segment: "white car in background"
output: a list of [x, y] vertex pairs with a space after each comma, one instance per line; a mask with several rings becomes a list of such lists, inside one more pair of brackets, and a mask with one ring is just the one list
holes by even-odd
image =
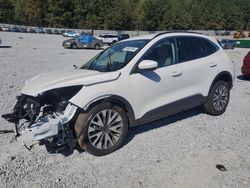
[[27, 81], [24, 86], [12, 113], [1, 116], [11, 122], [15, 123], [17, 133], [21, 135], [22, 142], [28, 147], [39, 141], [43, 141], [53, 147], [69, 146], [73, 148], [76, 142], [88, 152], [94, 155], [106, 155], [121, 147], [126, 137], [129, 128], [156, 120], [172, 114], [198, 106], [203, 106], [206, 113], [217, 116], [225, 112], [230, 98], [230, 90], [233, 86], [234, 65], [222, 48], [214, 38], [200, 34], [192, 33], [185, 33], [169, 32], [128, 39], [118, 42], [101, 52], [80, 68], [66, 71], [59, 70], [54, 72], [41, 74]]
[[108, 44], [108, 45], [116, 43], [118, 40], [118, 35], [116, 34], [110, 34], [104, 33], [100, 35], [99, 36], [98, 38], [102, 40], [104, 44]]
[[65, 32], [61, 34], [65, 37], [76, 37], [80, 35], [74, 31], [70, 30], [68, 30]]

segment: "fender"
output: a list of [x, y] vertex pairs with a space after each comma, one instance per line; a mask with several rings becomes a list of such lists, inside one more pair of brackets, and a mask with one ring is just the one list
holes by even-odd
[[85, 111], [87, 111], [92, 108], [92, 107], [101, 103], [105, 103], [108, 102], [116, 104], [120, 106], [126, 111], [128, 118], [129, 122], [129, 126], [132, 127], [136, 126], [135, 120], [135, 116], [134, 111], [131, 105], [127, 100], [120, 96], [116, 95], [102, 95], [92, 100], [85, 105], [82, 109]]
[[230, 72], [226, 71], [222, 71], [224, 72], [220, 72], [214, 79], [210, 87], [211, 88], [214, 83], [218, 80], [223, 80], [227, 82], [228, 83], [229, 83], [230, 90], [233, 86], [233, 77]]

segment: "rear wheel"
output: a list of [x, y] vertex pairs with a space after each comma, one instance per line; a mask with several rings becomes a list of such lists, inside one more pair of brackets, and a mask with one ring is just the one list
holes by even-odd
[[210, 90], [209, 94], [208, 99], [204, 106], [205, 108], [205, 112], [212, 115], [220, 115], [224, 113], [227, 107], [230, 97], [230, 92], [229, 85], [224, 81], [220, 80], [213, 84], [213, 85]]
[[76, 122], [75, 129], [79, 144], [81, 148], [94, 155], [99, 156], [108, 154], [118, 149], [122, 144], [126, 136], [128, 128], [128, 122], [127, 117], [125, 111], [121, 107], [114, 105], [110, 103], [105, 103], [104, 105], [98, 106], [93, 107], [88, 113], [81, 113], [78, 117]]
[[99, 50], [100, 49], [100, 45], [99, 44], [95, 44], [94, 47], [94, 49]]
[[72, 49], [77, 49], [77, 46], [74, 42], [71, 46]]

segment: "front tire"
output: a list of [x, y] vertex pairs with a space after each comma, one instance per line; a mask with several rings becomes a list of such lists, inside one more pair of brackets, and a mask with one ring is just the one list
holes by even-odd
[[224, 81], [220, 80], [216, 82], [212, 85], [212, 86], [209, 93], [208, 99], [205, 104], [204, 106], [205, 110], [205, 112], [211, 115], [215, 115], [216, 116], [220, 115], [224, 113], [227, 107], [230, 97], [230, 90], [229, 85]]
[[126, 137], [128, 129], [128, 120], [125, 111], [121, 107], [114, 105], [110, 103], [107, 103], [93, 107], [88, 113], [83, 113], [79, 114], [78, 118], [77, 118], [75, 126], [75, 130], [80, 147], [93, 155], [98, 156], [106, 155], [120, 148]]

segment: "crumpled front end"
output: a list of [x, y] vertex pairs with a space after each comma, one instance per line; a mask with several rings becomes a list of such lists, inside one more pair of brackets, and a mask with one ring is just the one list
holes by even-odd
[[15, 106], [14, 105], [13, 113], [2, 115], [4, 119], [15, 124], [16, 135], [21, 142], [30, 150], [31, 146], [42, 141], [53, 147], [62, 146], [67, 144], [72, 143], [72, 136], [73, 132], [71, 126], [71, 122], [75, 115], [77, 111], [77, 107], [67, 101], [74, 96], [81, 88], [81, 86], [71, 86], [73, 87], [55, 89], [45, 92], [42, 94], [35, 97], [22, 94], [21, 96], [17, 97], [18, 100]]

